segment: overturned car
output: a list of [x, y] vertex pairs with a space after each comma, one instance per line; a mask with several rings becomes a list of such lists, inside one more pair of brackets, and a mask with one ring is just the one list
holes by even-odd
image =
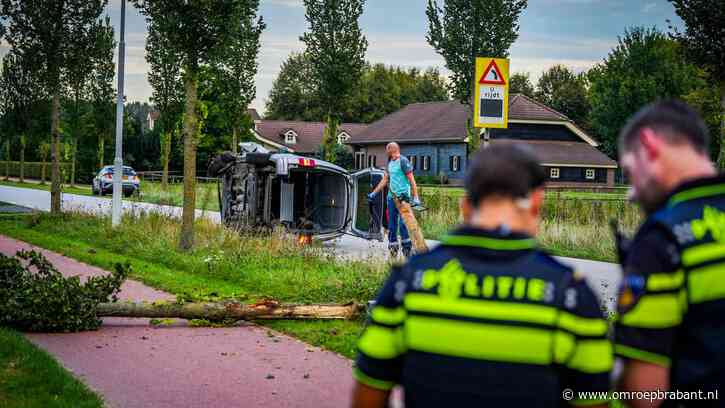
[[212, 160], [208, 169], [209, 177], [219, 177], [219, 199], [221, 219], [226, 226], [244, 231], [257, 231], [282, 226], [290, 232], [318, 240], [330, 240], [346, 233], [367, 239], [381, 239], [384, 219], [384, 194], [378, 194], [375, 202], [369, 202], [367, 195], [383, 179], [384, 171], [371, 168], [351, 174], [343, 168], [328, 162], [287, 153], [271, 153], [258, 144], [242, 142], [240, 155], [226, 152]]

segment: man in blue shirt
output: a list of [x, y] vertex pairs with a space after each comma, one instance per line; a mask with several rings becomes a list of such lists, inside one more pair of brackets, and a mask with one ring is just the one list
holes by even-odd
[[[387, 206], [389, 213], [389, 248], [394, 257], [398, 251], [398, 227], [400, 228], [401, 244], [405, 257], [410, 255], [413, 243], [418, 254], [427, 251], [427, 245], [410, 206], [417, 206], [421, 205], [413, 172], [413, 167], [407, 158], [401, 156], [399, 144], [393, 142], [387, 145], [386, 150], [389, 160], [384, 178], [369, 195], [371, 199], [387, 186], [388, 187]], [[399, 223], [399, 215], [403, 221]]]

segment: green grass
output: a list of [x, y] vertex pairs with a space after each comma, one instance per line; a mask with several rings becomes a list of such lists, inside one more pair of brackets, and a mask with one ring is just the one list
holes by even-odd
[[[616, 220], [624, 232], [631, 234], [643, 220], [639, 208], [614, 194], [606, 194], [604, 199], [597, 199], [595, 193], [560, 192], [555, 194], [547, 194], [542, 211], [542, 224], [538, 239], [544, 248], [557, 255], [612, 262], [616, 261], [615, 245], [609, 225], [611, 220]], [[431, 239], [438, 239], [461, 222], [459, 211], [460, 196], [449, 193], [446, 188], [423, 191], [423, 203], [429, 210], [417, 214], [425, 236]]]
[[[188, 299], [201, 301], [232, 298], [247, 302], [269, 299], [293, 303], [334, 303], [365, 302], [374, 297], [387, 275], [388, 265], [382, 262], [342, 261], [316, 247], [301, 248], [289, 237], [276, 232], [273, 236], [253, 236], [241, 237], [236, 233], [204, 220], [197, 222], [196, 245], [194, 251], [184, 252], [176, 250], [180, 226], [178, 221], [158, 214], [124, 217], [123, 226], [117, 231], [113, 230], [108, 219], [70, 214], [57, 218], [43, 213], [30, 216], [0, 217], [0, 230], [4, 234], [58, 252], [75, 259], [110, 270], [115, 263], [129, 263], [132, 268], [131, 277], [151, 286]], [[274, 327], [301, 339], [351, 357], [360, 327], [359, 322], [334, 322], [271, 323]]]
[[33, 345], [17, 332], [0, 327], [0, 407], [30, 408], [64, 407], [73, 408], [86, 408], [103, 407], [102, 400], [68, 372], [49, 355]]
[[[165, 192], [161, 187], [159, 182], [141, 181], [140, 195], [138, 197], [134, 196], [133, 200], [156, 204], [176, 206], [182, 206], [183, 202], [183, 183], [170, 183]], [[197, 182], [196, 191], [196, 208], [211, 211], [219, 211], [219, 207], [217, 187], [217, 183]]]

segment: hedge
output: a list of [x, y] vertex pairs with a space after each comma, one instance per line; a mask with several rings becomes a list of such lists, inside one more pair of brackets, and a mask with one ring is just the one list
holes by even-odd
[[[30, 162], [26, 161], [24, 167], [24, 177], [31, 179], [41, 179], [42, 166], [42, 162]], [[20, 177], [20, 161], [0, 161], [0, 177], [6, 177], [6, 167], [9, 162], [9, 176], [14, 177]], [[61, 163], [61, 173], [69, 176], [71, 169], [71, 163]], [[52, 170], [50, 161], [46, 165], [46, 180], [49, 180]]]

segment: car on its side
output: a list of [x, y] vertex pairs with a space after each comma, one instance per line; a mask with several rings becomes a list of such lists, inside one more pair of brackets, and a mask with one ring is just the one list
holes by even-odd
[[252, 143], [241, 143], [241, 154], [226, 152], [211, 161], [207, 175], [219, 178], [219, 196], [221, 219], [225, 225], [244, 232], [281, 226], [290, 232], [318, 240], [328, 240], [347, 234], [369, 239], [382, 239], [384, 207], [384, 194], [377, 194], [377, 202], [369, 202], [367, 195], [380, 181], [385, 173], [381, 170], [372, 168], [352, 173], [334, 164], [322, 160], [286, 153], [271, 153], [259, 145]]
[[[114, 166], [110, 165], [102, 168], [92, 180], [92, 191], [94, 195], [104, 195], [113, 193], [113, 182]], [[134, 169], [128, 166], [123, 166], [122, 186], [123, 196], [128, 197], [139, 191], [140, 185], [140, 181], [138, 176]]]

